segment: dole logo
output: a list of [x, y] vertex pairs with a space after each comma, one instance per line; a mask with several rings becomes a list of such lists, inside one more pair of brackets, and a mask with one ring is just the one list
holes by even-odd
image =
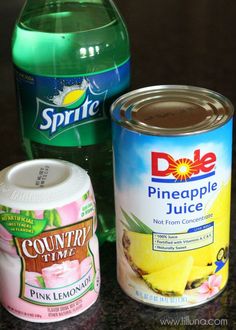
[[[211, 176], [215, 174], [214, 170], [216, 161], [216, 157], [215, 153], [211, 152], [201, 155], [200, 149], [195, 150], [193, 155], [193, 159], [186, 158], [182, 158], [175, 160], [170, 154], [162, 152], [151, 152], [152, 174], [152, 181], [160, 182], [164, 182], [189, 181], [198, 180], [207, 177]], [[176, 179], [164, 179], [169, 176], [171, 175]]]

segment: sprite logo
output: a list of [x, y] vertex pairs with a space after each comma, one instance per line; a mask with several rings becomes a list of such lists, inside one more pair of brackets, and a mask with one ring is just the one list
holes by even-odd
[[85, 79], [79, 84], [68, 86], [64, 86], [63, 89], [58, 92], [58, 94], [49, 99], [50, 103], [37, 98], [37, 112], [34, 124], [34, 128], [38, 130], [46, 137], [50, 140], [60, 134], [61, 132], [76, 126], [87, 124], [91, 121], [101, 120], [105, 119], [104, 103], [105, 97], [107, 92], [95, 93], [86, 79]]

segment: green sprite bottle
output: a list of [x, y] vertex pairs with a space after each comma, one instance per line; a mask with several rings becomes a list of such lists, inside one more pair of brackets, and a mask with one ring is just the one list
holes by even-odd
[[115, 241], [115, 224], [112, 167], [111, 135], [109, 109], [112, 101], [127, 90], [130, 82], [129, 41], [126, 27], [117, 9], [112, 1], [108, 0], [27, 0], [16, 24], [13, 36], [12, 50], [15, 73], [23, 143], [28, 158], [57, 158], [67, 160], [75, 163], [87, 170], [92, 180], [97, 203], [98, 221], [98, 234], [101, 243], [106, 240]]

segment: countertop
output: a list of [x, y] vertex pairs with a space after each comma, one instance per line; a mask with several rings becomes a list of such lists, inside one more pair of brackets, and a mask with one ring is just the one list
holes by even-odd
[[[116, 2], [126, 21], [131, 40], [132, 58], [132, 88], [163, 84], [185, 84], [205, 87], [217, 91], [229, 98], [236, 107], [236, 3], [232, 0], [200, 0], [196, 1], [182, 0], [150, 0], [146, 2], [139, 0], [135, 1], [117, 0]], [[215, 325], [219, 324], [220, 320], [225, 320], [221, 329], [236, 329], [236, 208], [235, 151], [234, 147], [233, 154], [234, 164], [233, 173], [231, 223], [230, 274], [228, 285], [221, 295], [214, 300], [197, 308], [182, 310], [167, 310], [146, 306], [134, 301], [123, 293], [116, 281], [116, 261], [115, 244], [107, 243], [100, 248], [101, 261], [102, 283], [100, 296], [95, 305], [81, 315], [55, 324], [36, 324], [23, 321], [13, 316], [0, 306], [0, 329], [51, 329], [56, 328], [60, 330], [72, 329], [156, 329], [160, 327], [164, 329], [186, 329], [200, 323], [204, 329], [210, 328], [215, 320]], [[10, 40], [13, 23], [24, 0], [0, 1], [0, 25], [1, 31], [0, 54], [0, 110], [0, 135], [1, 139], [0, 148], [0, 169], [15, 162], [25, 159], [20, 143], [18, 119], [15, 102], [15, 96], [13, 72], [10, 59]], [[163, 320], [176, 323], [164, 325]]]

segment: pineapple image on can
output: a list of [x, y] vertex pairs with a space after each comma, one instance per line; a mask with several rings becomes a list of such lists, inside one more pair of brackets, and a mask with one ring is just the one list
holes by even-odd
[[217, 296], [225, 288], [228, 277], [229, 255], [230, 199], [231, 183], [232, 125], [233, 107], [229, 100], [217, 93], [197, 87], [179, 86], [156, 86], [131, 92], [119, 98], [112, 106], [114, 170], [117, 240], [117, 275], [120, 286], [131, 298], [143, 303], [166, 308], [187, 308], [205, 303]]

